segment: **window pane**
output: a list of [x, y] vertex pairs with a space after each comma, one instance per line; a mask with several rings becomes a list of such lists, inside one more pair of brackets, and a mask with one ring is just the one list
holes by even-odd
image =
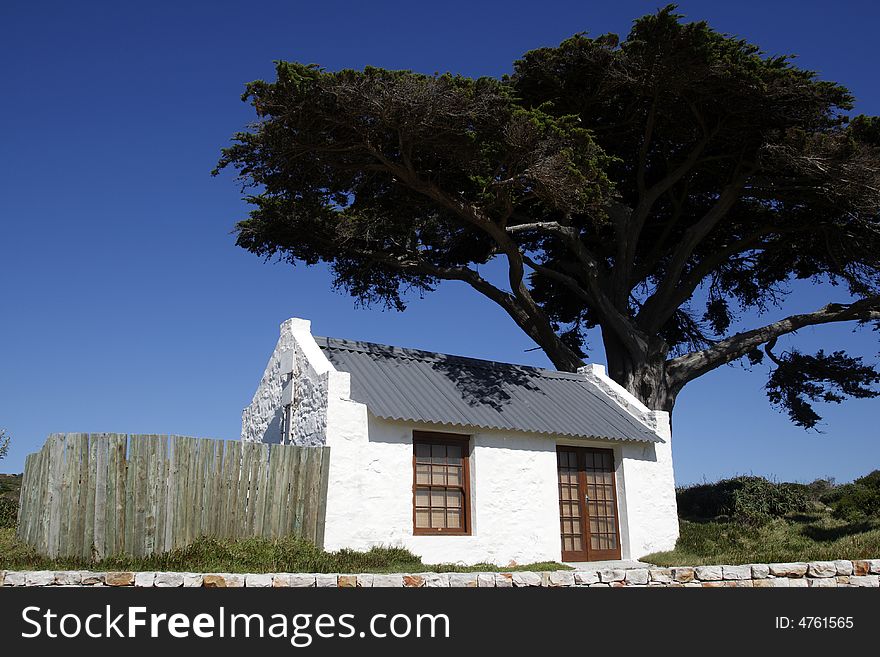
[[447, 466], [448, 482], [447, 480], [448, 485], [462, 485], [461, 471], [461, 467], [451, 466]]
[[431, 454], [435, 463], [445, 463], [446, 451], [446, 446], [441, 444], [431, 444]]
[[461, 511], [456, 509], [452, 509], [447, 511], [447, 528], [454, 529], [463, 529], [462, 522], [462, 516]]
[[429, 509], [416, 509], [416, 528], [429, 528], [430, 526]]
[[418, 460], [422, 460], [426, 457], [429, 457], [431, 453], [431, 449], [430, 445], [422, 443], [416, 443], [415, 448], [415, 454]]
[[459, 491], [448, 491], [446, 495], [446, 506], [450, 508], [460, 508], [462, 505], [462, 493]]
[[442, 509], [435, 509], [431, 508], [431, 528], [445, 528], [445, 510], [441, 508]]
[[448, 459], [452, 462], [460, 461], [462, 456], [462, 450], [460, 446], [456, 445], [447, 445], [446, 450]]
[[416, 464], [416, 484], [430, 484], [430, 465]]
[[434, 465], [432, 468], [432, 472], [431, 483], [435, 485], [446, 485], [446, 468], [443, 466]]
[[445, 507], [445, 490], [441, 488], [432, 488], [430, 495], [430, 506], [436, 508], [440, 508]]
[[430, 502], [429, 489], [425, 488], [417, 488], [415, 495], [415, 503], [417, 507], [425, 507], [430, 506]]

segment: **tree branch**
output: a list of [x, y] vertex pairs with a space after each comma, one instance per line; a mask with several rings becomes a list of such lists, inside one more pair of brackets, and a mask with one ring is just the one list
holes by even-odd
[[631, 273], [637, 247], [643, 228], [652, 208], [658, 199], [682, 179], [696, 165], [715, 130], [699, 140], [680, 164], [662, 179], [640, 194], [639, 202], [630, 214], [617, 222], [618, 251], [614, 266], [613, 281], [616, 302], [625, 303], [633, 284]]
[[[525, 273], [523, 255], [518, 245], [504, 228], [495, 224], [476, 207], [465, 203], [451, 196], [434, 183], [423, 179], [411, 166], [401, 165], [391, 160], [378, 150], [367, 144], [368, 151], [392, 174], [415, 191], [436, 201], [492, 238], [508, 259], [508, 279], [513, 296], [518, 301], [514, 308], [509, 308], [509, 299], [502, 302], [495, 296], [498, 289], [492, 285], [487, 296], [500, 303], [523, 330], [543, 348], [559, 369], [573, 370], [582, 365], [582, 361], [556, 334], [547, 316], [534, 299], [524, 280]], [[464, 280], [486, 295], [483, 289], [488, 283], [482, 279], [475, 285], [470, 277]]]
[[843, 321], [861, 321], [880, 320], [880, 296], [873, 296], [848, 304], [829, 304], [814, 312], [794, 315], [757, 329], [743, 332], [720, 341], [709, 348], [672, 359], [667, 362], [667, 371], [674, 388], [679, 389], [688, 382], [722, 365], [742, 357], [750, 351], [783, 335], [791, 333], [803, 327]]
[[653, 333], [660, 329], [680, 304], [672, 304], [670, 299], [675, 291], [685, 267], [699, 244], [726, 215], [739, 198], [745, 184], [746, 176], [741, 176], [723, 189], [717, 201], [703, 217], [686, 231], [672, 257], [668, 270], [654, 294], [646, 300], [639, 314], [638, 324]]
[[586, 291], [573, 277], [539, 264], [524, 255], [523, 256], [528, 265], [540, 273], [563, 283], [575, 291], [606, 323], [606, 327], [614, 331], [623, 345], [633, 354], [643, 354], [647, 347], [647, 339], [639, 333], [628, 315], [621, 312], [605, 291], [607, 287], [607, 281], [597, 260], [578, 238], [576, 228], [561, 225], [557, 222], [534, 222], [527, 224], [519, 224], [507, 227], [507, 232], [513, 234], [529, 230], [538, 230], [562, 237], [582, 265], [581, 272], [587, 284]]

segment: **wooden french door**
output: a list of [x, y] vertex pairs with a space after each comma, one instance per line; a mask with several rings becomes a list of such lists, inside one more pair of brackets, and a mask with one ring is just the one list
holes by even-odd
[[601, 561], [621, 558], [618, 513], [614, 472], [613, 450], [562, 446], [557, 446], [558, 477], [562, 554], [563, 561]]

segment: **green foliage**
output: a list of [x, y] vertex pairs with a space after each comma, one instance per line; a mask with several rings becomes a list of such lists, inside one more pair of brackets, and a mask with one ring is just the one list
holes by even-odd
[[775, 483], [759, 477], [738, 477], [717, 482], [686, 487], [677, 490], [680, 521], [680, 537], [674, 550], [645, 556], [643, 560], [660, 565], [730, 564], [873, 558], [880, 552], [880, 469], [848, 484], [836, 486], [831, 478], [818, 479], [808, 484]]
[[880, 520], [880, 470], [875, 470], [867, 475], [855, 480], [851, 483], [839, 486], [828, 491], [821, 498], [823, 502], [831, 506], [834, 517], [850, 522], [862, 522], [876, 520]]
[[685, 565], [767, 563], [846, 559], [871, 559], [880, 554], [880, 523], [868, 524], [850, 524], [819, 513], [808, 515], [803, 514], [788, 518], [778, 518], [757, 526], [726, 522], [699, 522], [680, 520], [680, 537], [674, 550], [647, 555], [641, 560], [664, 566]]
[[857, 398], [874, 398], [880, 396], [880, 391], [869, 387], [880, 382], [880, 373], [871, 366], [864, 365], [861, 358], [847, 356], [842, 350], [827, 354], [821, 348], [815, 355], [803, 354], [796, 350], [772, 357], [777, 366], [770, 376], [765, 390], [771, 403], [785, 410], [794, 424], [809, 429], [815, 428], [821, 418], [812, 407], [810, 401], [822, 401], [828, 403], [840, 403], [848, 397]]
[[762, 477], [740, 476], [708, 484], [701, 484], [677, 489], [677, 501], [680, 516], [691, 519], [726, 519], [743, 524], [759, 524], [793, 513], [806, 511], [809, 507], [809, 499], [803, 486], [796, 484], [772, 482]]
[[804, 487], [805, 493], [810, 501], [814, 503], [822, 502], [824, 496], [834, 489], [836, 485], [834, 479], [830, 477], [820, 478], [808, 484], [803, 485]]
[[363, 572], [457, 572], [511, 570], [546, 570], [567, 569], [562, 564], [542, 563], [503, 568], [490, 564], [463, 566], [448, 564], [426, 565], [415, 555], [405, 549], [397, 547], [375, 547], [367, 551], [358, 551], [345, 549], [335, 552], [325, 552], [307, 541], [290, 537], [275, 540], [263, 539], [249, 539], [232, 541], [201, 537], [188, 546], [165, 554], [145, 558], [113, 557], [97, 562], [87, 560], [64, 558], [51, 560], [39, 555], [27, 546], [16, 540], [12, 529], [0, 530], [0, 569], [74, 569], [144, 571], [223, 572], [253, 573], [276, 572], [354, 573]]
[[9, 528], [15, 528], [17, 520], [19, 505], [18, 501], [6, 497], [0, 496], [0, 529]]

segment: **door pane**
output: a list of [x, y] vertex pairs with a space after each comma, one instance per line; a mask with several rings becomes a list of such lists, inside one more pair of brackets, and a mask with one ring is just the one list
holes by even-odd
[[592, 550], [613, 551], [618, 550], [616, 495], [613, 472], [613, 456], [610, 450], [596, 450], [589, 452], [593, 457], [586, 460], [586, 466], [584, 474], [590, 496], [588, 507], [590, 535], [590, 546]]
[[578, 459], [578, 453], [571, 451], [557, 451], [559, 504], [560, 522], [560, 535], [563, 552], [570, 558], [585, 558], [583, 524], [581, 520], [581, 492], [579, 484]]

